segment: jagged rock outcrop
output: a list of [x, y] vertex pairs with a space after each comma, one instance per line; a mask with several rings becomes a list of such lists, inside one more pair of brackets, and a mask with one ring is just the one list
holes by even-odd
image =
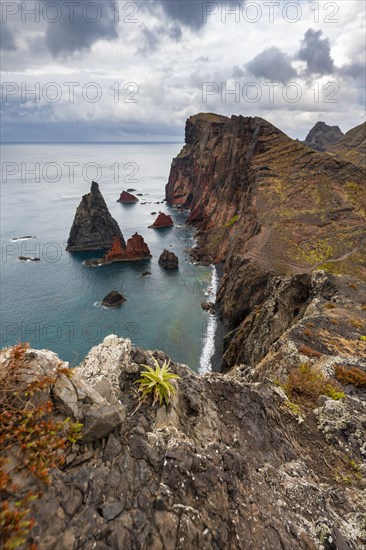
[[174, 225], [171, 216], [161, 212], [156, 219], [153, 224], [148, 227], [150, 228], [154, 228], [156, 229], [170, 227]]
[[[363, 281], [366, 276], [365, 256], [366, 242], [364, 231], [366, 203], [365, 179], [361, 169], [353, 164], [324, 153], [316, 152], [293, 140], [262, 118], [226, 117], [209, 114], [199, 114], [188, 119], [186, 126], [186, 145], [173, 161], [165, 195], [169, 203], [191, 209], [187, 220], [198, 227], [198, 246], [191, 252], [194, 258], [205, 263], [224, 262], [225, 266], [217, 297], [217, 308], [229, 332], [225, 342], [226, 368], [234, 365], [238, 349], [245, 350], [248, 318], [270, 293], [272, 277], [290, 277], [287, 299], [291, 301], [291, 294], [303, 293], [304, 304], [307, 299], [306, 292], [299, 283], [302, 275], [310, 275], [314, 270], [324, 268], [334, 273], [353, 275]], [[269, 341], [262, 331], [257, 331], [257, 341]]]
[[109, 294], [104, 297], [101, 303], [103, 306], [108, 307], [117, 307], [121, 305], [125, 302], [126, 302], [126, 298], [120, 293], [117, 291], [111, 291]]
[[[161, 364], [168, 359], [163, 352], [151, 352], [132, 347], [129, 341], [110, 335], [98, 346], [92, 349], [71, 381], [79, 380], [80, 393], [72, 393], [74, 400], [58, 390], [54, 397], [56, 406], [71, 402], [71, 412], [89, 406], [87, 396], [95, 402], [97, 392], [114, 407], [121, 407], [125, 413], [123, 420], [107, 437], [75, 444], [68, 450], [64, 467], [54, 471], [51, 485], [35, 505], [34, 515], [36, 522], [27, 543], [37, 543], [39, 550], [144, 548], [193, 550], [219, 548], [225, 550], [290, 550], [297, 549], [310, 550], [336, 548], [358, 550], [366, 546], [364, 472], [366, 405], [363, 397], [349, 387], [344, 398], [338, 401], [323, 396], [299, 414], [287, 406], [288, 400], [283, 390], [268, 378], [252, 383], [247, 368], [238, 367], [226, 375], [209, 374], [199, 377], [184, 365], [172, 364], [172, 370], [182, 378], [175, 382], [178, 391], [168, 407], [152, 406], [151, 399], [139, 405], [135, 383], [144, 364], [154, 367], [153, 357]], [[305, 359], [291, 344], [291, 338], [282, 337], [290, 348], [281, 356], [267, 357], [274, 369], [280, 370], [280, 362], [301, 362]], [[53, 353], [29, 350], [29, 354], [42, 358], [44, 368], [51, 368], [60, 361]], [[305, 357], [316, 365], [319, 359]], [[324, 285], [326, 280], [320, 278], [317, 284]], [[323, 365], [331, 374], [331, 365]]]
[[151, 254], [149, 249], [142, 236], [136, 233], [127, 241], [127, 246], [119, 237], [115, 237], [111, 247], [103, 258], [87, 260], [83, 263], [88, 266], [100, 266], [118, 262], [126, 262], [146, 260], [151, 258]]
[[175, 253], [172, 252], [165, 249], [164, 250], [160, 256], [158, 262], [160, 266], [166, 269], [177, 269], [179, 265], [179, 260]]
[[92, 182], [90, 193], [83, 196], [80, 204], [77, 209], [69, 237], [66, 250], [72, 252], [95, 250], [109, 248], [112, 244], [114, 237], [119, 237], [124, 244], [123, 236], [117, 222], [111, 215], [100, 191], [98, 183]]
[[327, 149], [330, 154], [337, 156], [349, 162], [351, 162], [357, 165], [365, 171], [366, 147], [366, 121], [358, 126], [348, 131], [343, 138]]
[[120, 195], [119, 200], [118, 198], [117, 202], [126, 203], [134, 203], [139, 201], [139, 199], [135, 196], [127, 191], [123, 191]]
[[318, 151], [323, 151], [327, 150], [330, 146], [342, 139], [345, 136], [338, 126], [329, 126], [324, 122], [318, 121], [308, 134], [305, 139], [302, 143]]

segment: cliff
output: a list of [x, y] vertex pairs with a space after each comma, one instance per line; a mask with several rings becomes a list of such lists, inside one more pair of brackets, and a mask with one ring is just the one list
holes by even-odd
[[118, 237], [124, 243], [123, 236], [117, 222], [111, 215], [100, 191], [98, 183], [92, 182], [90, 193], [83, 196], [79, 206], [78, 206], [70, 232], [66, 250], [72, 252], [95, 250], [109, 248], [112, 244], [114, 237]]
[[[366, 406], [359, 388], [347, 386], [344, 397], [324, 395], [327, 389], [316, 389], [323, 379], [318, 377], [314, 386], [303, 366], [295, 369], [299, 377], [307, 375], [309, 395], [296, 394], [300, 387], [292, 378], [291, 385], [264, 378], [259, 382], [248, 382], [248, 373], [239, 368], [226, 375], [209, 374], [199, 377], [184, 365], [172, 364], [172, 370], [182, 378], [176, 381], [176, 394], [168, 406], [152, 406], [151, 398], [139, 404], [135, 383], [146, 364], [155, 368], [154, 357], [161, 366], [167, 358], [163, 352], [152, 352], [131, 346], [131, 341], [111, 336], [91, 350], [83, 363], [71, 377], [62, 373], [47, 398], [53, 401], [57, 418], [73, 417], [83, 423], [80, 441], [67, 445], [64, 465], [53, 470], [49, 487], [42, 487], [43, 495], [33, 503], [32, 517], [36, 522], [27, 539], [28, 548], [35, 542], [40, 550], [147, 548], [162, 550], [167, 548], [188, 550], [207, 549], [319, 550], [333, 548], [351, 550], [366, 548], [364, 472]], [[45, 350], [27, 350], [23, 360], [27, 375], [42, 372], [46, 374], [67, 366], [54, 354]], [[281, 359], [304, 362], [304, 358], [315, 367], [320, 359], [295, 354], [290, 348]], [[11, 350], [3, 350], [0, 355], [0, 375], [9, 367]], [[23, 486], [24, 491], [33, 489], [35, 480], [29, 473]], [[7, 502], [15, 502], [19, 495], [6, 494]], [[324, 278], [313, 283], [327, 286]], [[334, 378], [334, 370], [328, 365], [329, 376]], [[272, 365], [279, 366], [277, 356]], [[292, 387], [291, 401], [287, 397]]]
[[330, 126], [323, 122], [319, 121], [315, 125], [310, 131], [302, 143], [314, 149], [319, 151], [323, 151], [327, 150], [330, 146], [342, 139], [345, 136], [338, 126]]
[[[173, 161], [166, 191], [168, 203], [191, 209], [187, 221], [198, 226], [198, 247], [192, 252], [194, 259], [205, 262], [225, 262], [225, 267], [218, 293], [218, 309], [228, 329], [225, 345], [224, 369], [242, 362], [250, 364], [262, 358], [279, 336], [280, 330], [290, 325], [310, 298], [308, 282], [299, 293], [298, 275], [303, 275], [306, 281], [315, 269], [324, 269], [335, 274], [352, 275], [363, 281], [366, 277], [365, 258], [365, 215], [366, 205], [365, 178], [360, 168], [342, 159], [314, 151], [292, 139], [263, 119], [234, 116], [230, 118], [208, 114], [199, 114], [188, 119], [186, 126], [186, 145]], [[296, 296], [293, 310], [287, 312], [287, 322], [276, 329], [277, 317], [269, 318], [265, 335], [253, 322], [253, 314], [259, 314], [265, 306], [275, 276], [286, 285], [286, 296]], [[266, 342], [261, 351], [252, 356], [247, 347], [248, 336], [254, 340]]]

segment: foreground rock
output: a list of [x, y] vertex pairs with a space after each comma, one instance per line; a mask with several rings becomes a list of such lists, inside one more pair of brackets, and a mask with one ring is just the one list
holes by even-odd
[[171, 227], [174, 225], [171, 216], [161, 212], [156, 219], [153, 224], [148, 227], [157, 229], [162, 228]]
[[338, 126], [330, 126], [323, 122], [318, 121], [315, 125], [310, 131], [305, 139], [302, 143], [318, 151], [323, 151], [327, 150], [330, 146], [342, 139], [345, 136]]
[[104, 297], [101, 303], [103, 306], [108, 307], [117, 307], [121, 305], [126, 302], [126, 298], [121, 294], [117, 291], [111, 291], [108, 295]]
[[[234, 550], [310, 550], [335, 548], [358, 550], [365, 547], [366, 537], [364, 522], [365, 498], [364, 466], [366, 405], [361, 395], [345, 388], [347, 395], [339, 401], [324, 397], [297, 415], [288, 408], [285, 393], [268, 378], [256, 383], [248, 382], [248, 370], [239, 365], [227, 375], [209, 374], [199, 377], [184, 365], [173, 364], [171, 369], [182, 377], [176, 384], [178, 392], [169, 406], [153, 407], [150, 400], [139, 406], [134, 384], [145, 364], [154, 366], [153, 357], [161, 364], [168, 358], [163, 352], [151, 352], [131, 347], [131, 342], [111, 335], [91, 351], [73, 378], [57, 387], [53, 398], [63, 412], [84, 420], [87, 431], [82, 442], [69, 449], [64, 468], [54, 472], [51, 486], [34, 506], [36, 523], [27, 544], [36, 543], [40, 550], [145, 548], [194, 550], [198, 548]], [[114, 431], [102, 406], [103, 422], [95, 413], [93, 418], [97, 423], [90, 435], [87, 411], [99, 401], [116, 411]], [[31, 350], [30, 354], [31, 368], [48, 368], [59, 361], [55, 354]], [[304, 362], [302, 354], [291, 348], [283, 359]], [[279, 370], [281, 358], [266, 358]], [[319, 364], [319, 358], [311, 358], [313, 365]], [[126, 414], [120, 417], [119, 406]]]
[[128, 192], [124, 191], [120, 194], [119, 200], [118, 198], [117, 202], [126, 203], [134, 203], [139, 201], [139, 199], [135, 196]]
[[77, 209], [69, 237], [66, 250], [72, 252], [95, 250], [109, 248], [112, 244], [114, 237], [118, 237], [124, 245], [123, 235], [117, 223], [111, 215], [100, 191], [99, 186], [96, 182], [92, 182], [90, 193], [83, 196], [82, 200]]
[[103, 258], [99, 259], [86, 260], [84, 263], [88, 266], [100, 266], [118, 262], [126, 262], [147, 260], [151, 258], [151, 254], [149, 249], [142, 236], [136, 233], [127, 241], [127, 245], [125, 246], [121, 239], [117, 236], [113, 241], [112, 246]]
[[158, 262], [160, 266], [166, 269], [177, 269], [179, 264], [179, 260], [177, 256], [172, 252], [171, 252], [166, 249], [165, 248], [163, 252], [160, 256]]

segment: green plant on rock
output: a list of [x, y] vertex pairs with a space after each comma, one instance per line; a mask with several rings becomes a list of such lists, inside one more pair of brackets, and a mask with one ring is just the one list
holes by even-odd
[[232, 226], [238, 219], [240, 217], [237, 215], [233, 216], [229, 221], [229, 222], [226, 223], [222, 226], [225, 228]]
[[162, 405], [164, 400], [167, 406], [171, 397], [171, 396], [175, 394], [176, 389], [170, 381], [176, 379], [181, 379], [180, 376], [171, 372], [169, 367], [170, 363], [170, 358], [168, 362], [165, 361], [161, 367], [156, 359], [152, 358], [155, 364], [155, 369], [147, 365], [141, 365], [147, 369], [147, 370], [140, 372], [141, 377], [134, 383], [139, 385], [138, 391], [141, 392], [140, 400], [144, 400], [148, 395], [153, 394], [153, 405], [159, 401], [159, 405]]

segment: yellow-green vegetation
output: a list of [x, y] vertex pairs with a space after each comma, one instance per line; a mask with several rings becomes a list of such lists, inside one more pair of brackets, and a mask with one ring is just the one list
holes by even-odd
[[287, 399], [284, 404], [294, 415], [299, 416], [300, 416], [301, 413], [300, 408], [297, 404], [288, 399]]
[[353, 182], [347, 182], [345, 187], [347, 188], [345, 189], [352, 190], [357, 190], [359, 186], [357, 183]]
[[[52, 401], [46, 399], [60, 374], [72, 377], [72, 371], [61, 366], [49, 374], [27, 382], [27, 356], [28, 344], [19, 344], [11, 348], [8, 367], [0, 371], [0, 489], [2, 500], [0, 506], [0, 529], [2, 533], [4, 548], [11, 550], [22, 547], [26, 542], [28, 534], [36, 522], [32, 517], [32, 503], [42, 496], [43, 487], [49, 486], [51, 479], [51, 470], [64, 463], [65, 451], [68, 444], [76, 442], [80, 436], [81, 424], [72, 422], [68, 419], [62, 421], [54, 419]], [[25, 479], [30, 490], [25, 492], [18, 480]], [[35, 485], [38, 490], [32, 490]]]
[[[324, 395], [336, 400], [342, 399], [346, 395], [341, 390], [341, 386], [336, 382], [324, 376], [322, 372], [307, 364], [301, 364], [298, 368], [292, 369], [289, 373], [285, 382], [279, 384], [285, 392], [289, 402], [296, 405], [300, 411], [300, 406], [309, 402], [313, 402], [317, 400], [319, 396]], [[286, 404], [289, 408], [294, 406]]]
[[366, 341], [366, 336], [364, 335], [362, 335], [358, 338], [362, 341]]
[[162, 405], [164, 400], [167, 406], [171, 396], [175, 394], [176, 389], [170, 381], [176, 379], [180, 379], [180, 376], [171, 372], [169, 367], [170, 363], [170, 358], [168, 362], [165, 361], [161, 367], [156, 359], [153, 358], [155, 365], [155, 370], [151, 367], [147, 365], [141, 365], [148, 370], [140, 372], [141, 378], [134, 383], [139, 385], [138, 391], [141, 392], [140, 400], [144, 400], [148, 395], [153, 394], [153, 406], [158, 400], [160, 405]]
[[226, 228], [231, 226], [237, 221], [239, 217], [238, 214], [234, 216], [233, 216], [231, 220], [222, 226]]
[[361, 465], [352, 459], [348, 459], [344, 467], [337, 467], [334, 472], [333, 476], [337, 483], [351, 484], [358, 481], [362, 480]]
[[335, 253], [335, 251], [328, 239], [320, 239], [312, 243], [308, 242], [303, 243], [297, 247], [297, 255], [296, 259], [299, 261], [306, 261], [308, 264], [313, 265], [317, 264], [320, 262], [325, 262], [333, 257]]

